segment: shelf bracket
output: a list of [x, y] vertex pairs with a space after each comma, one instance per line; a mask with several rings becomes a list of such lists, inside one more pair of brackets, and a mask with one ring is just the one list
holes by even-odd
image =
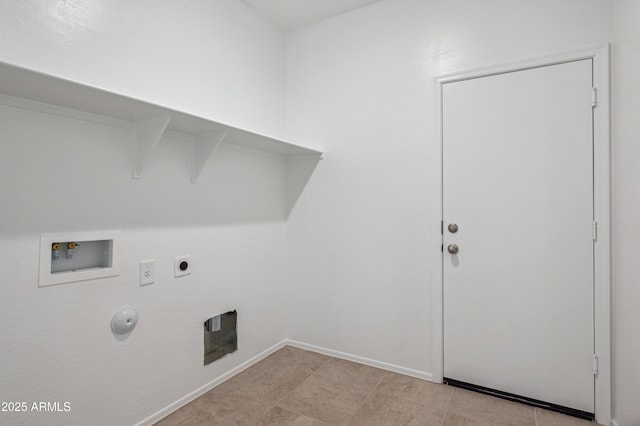
[[196, 183], [198, 177], [209, 159], [222, 143], [228, 134], [228, 129], [220, 133], [210, 133], [198, 135], [194, 138], [192, 149], [192, 167], [191, 182]]
[[156, 148], [168, 125], [171, 120], [171, 116], [154, 118], [135, 123], [133, 130], [133, 142], [134, 146], [133, 161], [134, 168], [132, 177], [137, 179], [141, 177], [141, 172], [149, 157]]

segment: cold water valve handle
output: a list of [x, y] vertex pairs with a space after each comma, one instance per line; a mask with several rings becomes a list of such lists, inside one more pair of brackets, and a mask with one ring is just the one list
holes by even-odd
[[66, 255], [67, 259], [71, 259], [73, 258], [74, 250], [77, 248], [79, 244], [75, 242], [68, 242], [67, 245], [67, 250]]

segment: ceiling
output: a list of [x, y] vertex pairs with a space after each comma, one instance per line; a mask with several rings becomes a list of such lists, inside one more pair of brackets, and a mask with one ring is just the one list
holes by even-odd
[[381, 1], [382, 0], [240, 0], [257, 10], [268, 18], [276, 23], [285, 30], [290, 30], [298, 28], [326, 19]]

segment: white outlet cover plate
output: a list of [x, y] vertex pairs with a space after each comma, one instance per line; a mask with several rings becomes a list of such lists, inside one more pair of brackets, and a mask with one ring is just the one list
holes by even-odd
[[142, 286], [152, 284], [155, 282], [155, 259], [150, 259], [152, 260], [147, 260], [139, 262], [140, 268], [139, 284]]
[[[174, 269], [175, 277], [179, 277], [187, 275], [190, 275], [193, 267], [192, 262], [191, 255], [182, 255], [184, 256], [179, 256], [175, 258]], [[184, 270], [180, 270], [180, 266], [182, 262], [188, 262], [188, 267]]]

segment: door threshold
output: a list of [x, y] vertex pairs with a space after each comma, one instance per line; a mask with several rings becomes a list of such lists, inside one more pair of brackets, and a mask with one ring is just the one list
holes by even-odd
[[520, 403], [531, 406], [545, 409], [578, 418], [593, 421], [595, 420], [595, 415], [592, 413], [546, 402], [489, 388], [452, 379], [444, 377], [442, 382], [448, 385], [507, 400]]

